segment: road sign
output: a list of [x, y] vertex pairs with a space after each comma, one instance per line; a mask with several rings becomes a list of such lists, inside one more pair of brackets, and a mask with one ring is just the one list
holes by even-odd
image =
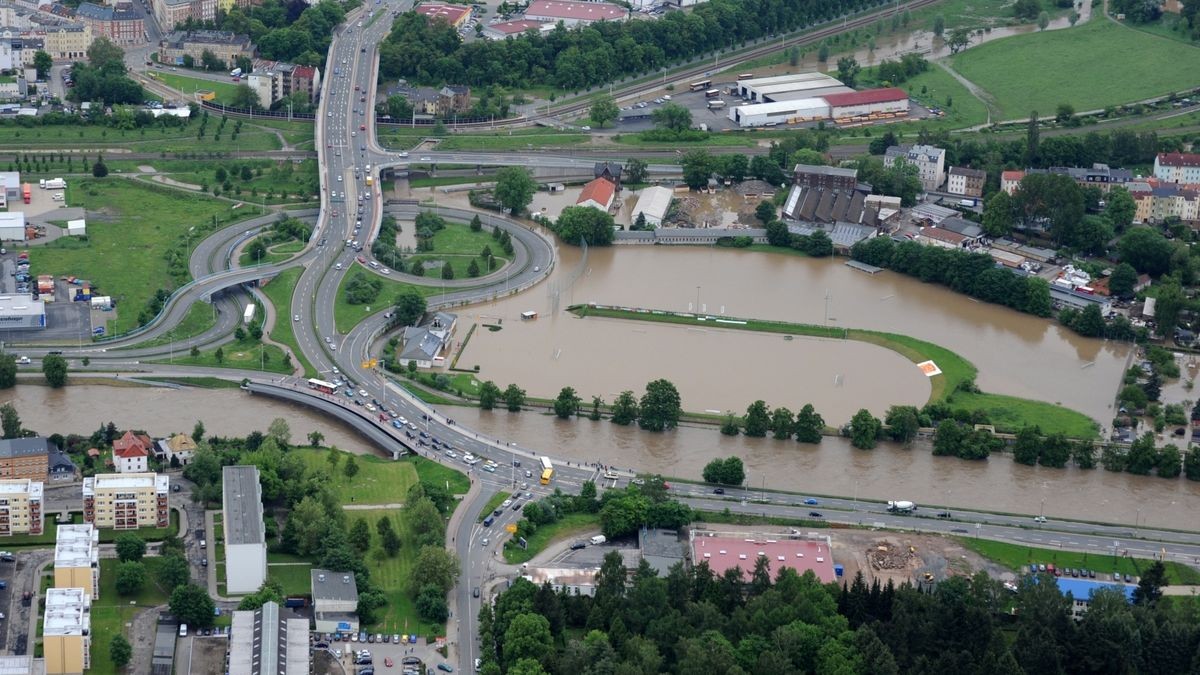
[[367, 369], [375, 368], [378, 362], [377, 359], [372, 358], [362, 362], [362, 368]]

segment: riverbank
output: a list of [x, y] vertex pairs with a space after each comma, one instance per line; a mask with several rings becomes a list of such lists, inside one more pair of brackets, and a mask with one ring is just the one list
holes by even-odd
[[928, 403], [945, 402], [956, 408], [986, 412], [996, 423], [997, 432], [1015, 433], [1025, 426], [1038, 426], [1046, 433], [1062, 433], [1075, 438], [1097, 438], [1097, 424], [1081, 413], [1045, 402], [1008, 396], [975, 392], [973, 383], [978, 371], [970, 361], [944, 347], [909, 336], [870, 330], [732, 317], [721, 317], [645, 309], [617, 308], [594, 305], [573, 305], [566, 310], [582, 318], [598, 317], [704, 327], [708, 329], [722, 329], [857, 341], [873, 344], [895, 352], [918, 365], [933, 362], [937, 372], [929, 377], [932, 386]]

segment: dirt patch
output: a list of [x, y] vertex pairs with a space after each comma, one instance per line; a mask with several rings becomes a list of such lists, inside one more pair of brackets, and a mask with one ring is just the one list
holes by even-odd
[[157, 171], [153, 166], [149, 165], [139, 165], [137, 168], [139, 172], [146, 173], [156, 173]]
[[218, 637], [194, 637], [190, 663], [190, 674], [195, 675], [221, 675], [226, 672], [225, 659], [228, 648], [228, 639], [223, 636]]
[[312, 664], [312, 672], [316, 675], [343, 675], [344, 669], [329, 651], [321, 650], [313, 651]]

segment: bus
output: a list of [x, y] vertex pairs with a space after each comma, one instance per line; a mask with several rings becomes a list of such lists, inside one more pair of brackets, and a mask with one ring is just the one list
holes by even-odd
[[724, 100], [710, 100], [707, 105], [708, 109], [713, 110], [724, 108], [726, 104]]
[[712, 84], [712, 80], [705, 80], [692, 83], [690, 87], [691, 92], [705, 90], [710, 88]]
[[547, 485], [552, 481], [554, 470], [551, 461], [546, 457], [542, 457], [540, 461], [542, 466], [541, 481], [541, 485]]
[[370, 188], [373, 184], [373, 177], [369, 175], [365, 177], [365, 185]]
[[737, 81], [741, 81], [746, 79], [750, 79], [754, 77], [753, 73], [745, 73], [737, 76]]
[[326, 394], [331, 394], [335, 393], [337, 389], [337, 385], [329, 382], [313, 378], [307, 380], [308, 387]]
[[721, 93], [719, 89], [708, 89], [705, 93], [706, 98], [712, 99], [719, 97]]

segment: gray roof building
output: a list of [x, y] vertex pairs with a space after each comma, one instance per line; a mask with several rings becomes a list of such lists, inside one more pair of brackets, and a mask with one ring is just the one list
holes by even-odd
[[229, 650], [229, 672], [268, 675], [308, 675], [310, 668], [310, 648], [308, 636], [308, 620], [303, 618], [282, 618], [279, 604], [267, 601], [258, 611], [234, 611]]
[[983, 235], [982, 227], [977, 224], [962, 218], [955, 216], [943, 220], [938, 226], [942, 229], [951, 231], [970, 239], [977, 239]]
[[266, 547], [259, 470], [254, 466], [223, 466], [223, 515], [227, 587], [229, 594], [250, 593], [258, 590], [266, 580]]
[[687, 548], [685, 540], [680, 540], [678, 531], [659, 529], [644, 529], [639, 532], [639, 547], [643, 558], [655, 569], [659, 576], [666, 577], [673, 565], [683, 562]]
[[0, 458], [9, 459], [32, 456], [43, 454], [49, 455], [56, 448], [46, 437], [29, 437], [28, 438], [6, 439], [0, 439]]
[[312, 597], [315, 611], [354, 612], [357, 608], [358, 595], [355, 576], [352, 572], [339, 572], [313, 568], [311, 572]]
[[785, 203], [783, 214], [785, 218], [797, 222], [830, 224], [839, 223], [863, 224], [873, 228], [878, 225], [879, 208], [877, 204], [866, 202], [867, 193], [860, 190], [834, 189], [818, 186], [794, 185]]
[[401, 335], [402, 345], [398, 357], [402, 365], [412, 361], [430, 365], [443, 351], [448, 345], [457, 320], [457, 315], [444, 312], [436, 312], [427, 324], [420, 326], [405, 327]]

